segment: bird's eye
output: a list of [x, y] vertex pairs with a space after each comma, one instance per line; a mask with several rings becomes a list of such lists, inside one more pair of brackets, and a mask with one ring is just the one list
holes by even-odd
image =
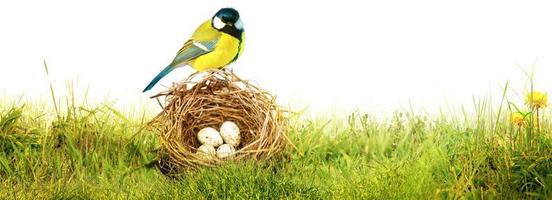
[[212, 21], [212, 23], [213, 27], [220, 30], [221, 29], [225, 26], [225, 24], [220, 18], [215, 16]]

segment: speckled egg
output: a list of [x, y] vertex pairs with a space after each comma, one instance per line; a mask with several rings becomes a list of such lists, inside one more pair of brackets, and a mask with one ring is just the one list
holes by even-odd
[[210, 145], [214, 147], [217, 147], [223, 144], [223, 140], [219, 132], [213, 128], [207, 127], [200, 130], [197, 136], [198, 139], [201, 144], [205, 144]]

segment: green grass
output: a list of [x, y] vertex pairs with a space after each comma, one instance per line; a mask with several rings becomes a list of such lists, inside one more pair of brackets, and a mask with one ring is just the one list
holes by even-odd
[[177, 178], [167, 178], [155, 168], [148, 165], [157, 155], [158, 141], [154, 132], [144, 129], [144, 124], [152, 115], [123, 114], [107, 105], [92, 106], [77, 105], [73, 99], [67, 99], [64, 110], [58, 101], [55, 109], [47, 109], [39, 104], [0, 104], [0, 199], [179, 199], [367, 199], [441, 199], [520, 198], [551, 199], [552, 195], [552, 144], [549, 118], [542, 122], [541, 133], [533, 133], [530, 141], [520, 140], [529, 129], [519, 130], [508, 123], [506, 107], [500, 112], [484, 101], [475, 101], [474, 112], [464, 112], [463, 116], [431, 116], [418, 115], [413, 112], [396, 112], [390, 120], [376, 120], [368, 114], [356, 112], [344, 119], [306, 119], [297, 115], [291, 118], [289, 133], [296, 148], [285, 152], [291, 157], [290, 161], [276, 163], [272, 162], [253, 162], [231, 163], [218, 167], [190, 171]]
[[[473, 109], [461, 108], [461, 115], [445, 113], [437, 116], [416, 113], [412, 110], [396, 112], [390, 120], [377, 120], [370, 114], [355, 112], [346, 117], [335, 116], [330, 118], [310, 119], [299, 116], [290, 116], [289, 135], [295, 146], [284, 153], [290, 159], [282, 162], [268, 161], [261, 162], [247, 161], [236, 163], [230, 162], [218, 167], [188, 171], [176, 178], [168, 178], [150, 164], [156, 160], [159, 145], [156, 133], [146, 128], [145, 124], [155, 114], [143, 111], [139, 114], [119, 111], [108, 104], [88, 105], [86, 94], [80, 104], [76, 100], [73, 85], [68, 84], [69, 95], [64, 101], [58, 100], [51, 86], [51, 104], [0, 101], [0, 199], [265, 199], [495, 199], [552, 199], [552, 126], [550, 109], [539, 111], [514, 105], [506, 96], [507, 84], [499, 106], [492, 105], [488, 100], [473, 100]], [[526, 127], [516, 127], [509, 122], [509, 114], [524, 109], [529, 116]], [[526, 73], [530, 81], [533, 75]], [[539, 117], [540, 125], [534, 123]]]

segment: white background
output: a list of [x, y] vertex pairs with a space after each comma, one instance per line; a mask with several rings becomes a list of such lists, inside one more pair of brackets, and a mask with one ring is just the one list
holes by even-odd
[[210, 17], [221, 7], [232, 6], [239, 10], [245, 25], [247, 39], [244, 54], [230, 67], [243, 78], [251, 79], [278, 96], [281, 103], [296, 106], [310, 106], [310, 111], [323, 112], [335, 109], [362, 109], [375, 112], [389, 112], [411, 103], [418, 107], [433, 108], [443, 104], [471, 105], [472, 98], [492, 94], [495, 100], [506, 80], [510, 80], [518, 92], [523, 92], [524, 78], [521, 68], [529, 70], [537, 58], [537, 89], [550, 93], [552, 89], [552, 5], [544, 1], [343, 1], [300, 1], [282, 0], [269, 2], [263, 1], [106, 1], [0, 1], [0, 93], [4, 98], [22, 95], [27, 98], [48, 99], [49, 89], [42, 62], [47, 60], [50, 70], [50, 77], [59, 95], [63, 95], [66, 81], [73, 81], [78, 84], [81, 97], [85, 88], [89, 87], [89, 98], [96, 100], [115, 99], [118, 107], [131, 107], [145, 104], [155, 108], [155, 103], [147, 97], [193, 72], [188, 68], [182, 68], [163, 79], [149, 94], [140, 92], [154, 76], [171, 61], [177, 51], [199, 24]]

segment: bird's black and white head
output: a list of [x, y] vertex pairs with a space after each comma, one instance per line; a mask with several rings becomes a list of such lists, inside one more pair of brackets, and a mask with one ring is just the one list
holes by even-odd
[[235, 37], [238, 39], [241, 39], [242, 34], [244, 30], [243, 24], [239, 14], [238, 11], [232, 8], [222, 8], [213, 16], [212, 20], [212, 24], [213, 28], [226, 33]]

